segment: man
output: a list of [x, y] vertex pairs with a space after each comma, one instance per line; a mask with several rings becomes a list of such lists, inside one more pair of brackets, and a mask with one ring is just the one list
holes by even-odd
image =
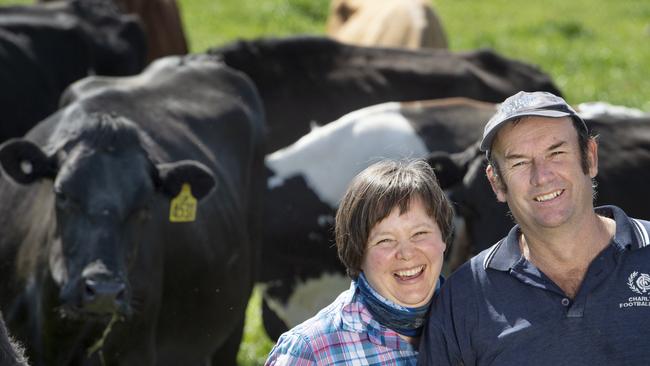
[[472, 259], [451, 276], [435, 300], [420, 348], [420, 363], [434, 365], [613, 365], [647, 364], [650, 359], [650, 273], [649, 222], [629, 218], [621, 209], [613, 206], [593, 207], [593, 179], [598, 172], [597, 140], [590, 135], [584, 122], [562, 98], [543, 92], [520, 92], [504, 101], [485, 127], [481, 148], [488, 156], [487, 176], [498, 200], [507, 203], [517, 224], [504, 239]]

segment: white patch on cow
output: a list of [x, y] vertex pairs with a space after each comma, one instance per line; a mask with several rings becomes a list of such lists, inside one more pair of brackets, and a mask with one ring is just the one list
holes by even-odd
[[275, 172], [275, 176], [270, 178], [273, 182], [293, 176], [302, 175], [308, 185], [322, 201], [335, 208], [352, 178], [366, 167], [382, 159], [418, 158], [426, 156], [427, 150], [425, 144], [418, 136], [410, 123], [401, 113], [401, 103], [389, 102], [361, 109], [350, 113], [331, 123], [316, 129], [304, 136], [292, 145], [268, 155], [266, 159], [267, 166]]
[[584, 119], [594, 119], [602, 116], [617, 117], [622, 119], [625, 118], [635, 118], [648, 117], [649, 114], [639, 109], [616, 105], [613, 105], [606, 102], [597, 101], [595, 102], [588, 102], [582, 103], [577, 106], [577, 112], [580, 117]]
[[350, 287], [351, 281], [349, 277], [339, 273], [323, 273], [319, 278], [311, 279], [296, 284], [294, 291], [284, 306], [280, 301], [269, 296], [265, 296], [268, 305], [287, 326], [291, 328], [314, 316], [317, 312], [333, 302], [340, 293]]

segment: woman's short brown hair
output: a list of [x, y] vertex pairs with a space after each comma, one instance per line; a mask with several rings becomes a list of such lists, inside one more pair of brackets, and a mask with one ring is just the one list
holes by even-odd
[[369, 233], [376, 224], [388, 216], [394, 207], [399, 207], [401, 213], [408, 211], [409, 205], [414, 198], [419, 198], [423, 204], [428, 215], [435, 220], [441, 232], [443, 240], [447, 242], [451, 235], [453, 212], [450, 204], [438, 183], [432, 168], [424, 160], [403, 160], [399, 161], [383, 160], [370, 166], [357, 175], [350, 184], [340, 204], [336, 215], [335, 226], [335, 233], [337, 249], [339, 257], [347, 269], [347, 273], [351, 278], [356, 279], [361, 271], [361, 266], [365, 252]]

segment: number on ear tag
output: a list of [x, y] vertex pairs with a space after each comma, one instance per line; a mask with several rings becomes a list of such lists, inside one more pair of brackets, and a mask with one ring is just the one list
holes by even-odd
[[191, 222], [196, 220], [197, 200], [192, 194], [190, 185], [187, 183], [183, 183], [181, 190], [177, 196], [171, 200], [169, 218], [170, 222]]

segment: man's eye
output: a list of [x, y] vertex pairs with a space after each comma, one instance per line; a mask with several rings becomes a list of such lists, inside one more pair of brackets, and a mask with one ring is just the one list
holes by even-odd
[[526, 164], [526, 162], [524, 161], [519, 161], [514, 163], [510, 166], [513, 168], [522, 166]]

